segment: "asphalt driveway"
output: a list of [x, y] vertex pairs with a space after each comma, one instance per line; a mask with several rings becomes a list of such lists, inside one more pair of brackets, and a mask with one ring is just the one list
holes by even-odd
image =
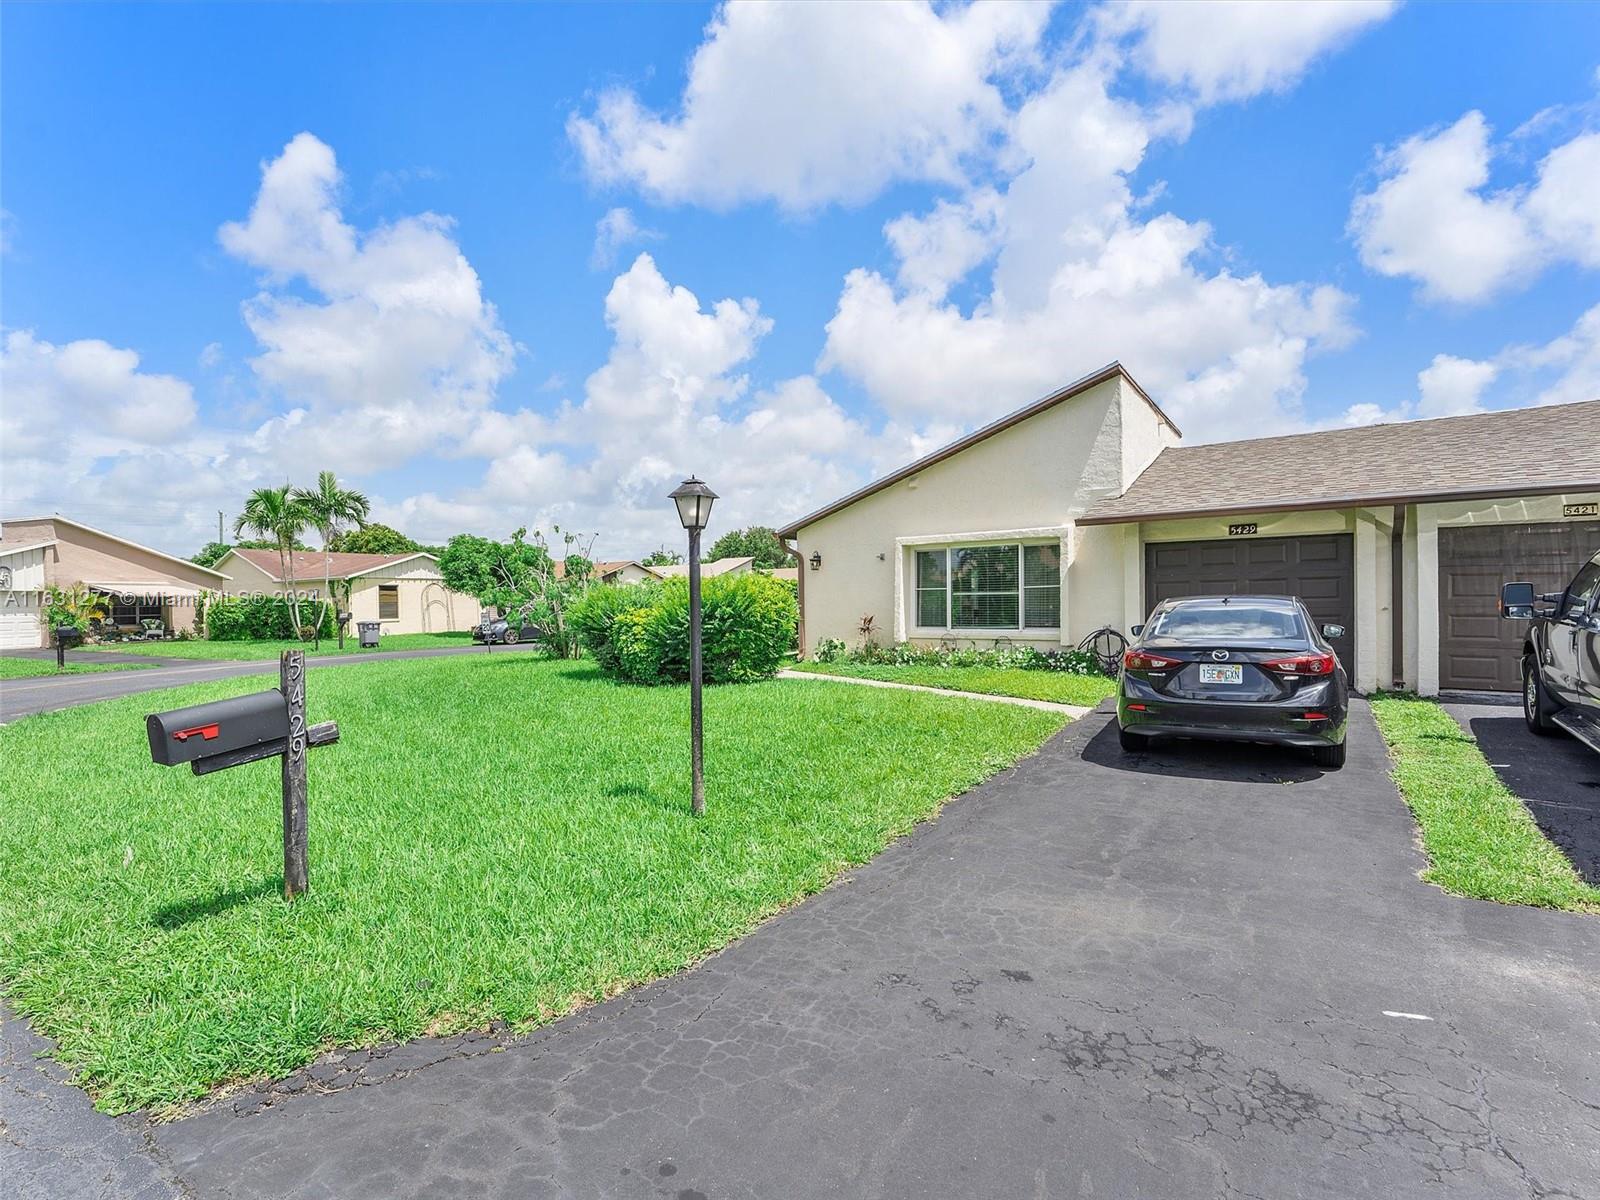
[[1213, 1197], [1600, 1197], [1600, 919], [1452, 899], [1415, 878], [1422, 862], [1367, 708], [1356, 705], [1348, 768], [1324, 775], [1296, 755], [1239, 748], [1189, 748], [1125, 758], [1104, 715], [1090, 716], [848, 879], [691, 971], [621, 997], [518, 1042], [491, 1033], [331, 1058], [281, 1085], [148, 1132], [160, 1160], [197, 1197], [806, 1197], [887, 1196]]
[[1527, 730], [1518, 697], [1501, 700], [1462, 697], [1449, 700], [1443, 706], [1478, 742], [1485, 756], [1509, 788], [1524, 801], [1546, 836], [1565, 851], [1583, 878], [1592, 885], [1600, 886], [1600, 756], [1563, 732], [1540, 738]]

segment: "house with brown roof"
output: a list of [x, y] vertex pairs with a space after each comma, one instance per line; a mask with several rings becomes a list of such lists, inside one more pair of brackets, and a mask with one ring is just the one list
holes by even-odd
[[133, 634], [192, 630], [201, 592], [220, 590], [229, 583], [227, 575], [56, 514], [0, 521], [0, 649], [27, 649], [51, 644], [42, 619], [46, 591], [80, 584], [111, 599], [107, 623]]
[[865, 615], [896, 639], [931, 644], [1072, 646], [1103, 626], [1126, 633], [1164, 599], [1188, 595], [1262, 593], [1298, 595], [1317, 619], [1346, 627], [1336, 646], [1358, 690], [1400, 685], [1420, 691], [1518, 689], [1521, 626], [1497, 617], [1501, 581], [1531, 579], [1540, 590], [1559, 589], [1600, 544], [1600, 400], [1185, 447], [1178, 428], [1120, 365], [1115, 362], [778, 530], [807, 564], [800, 578], [804, 646], [832, 637], [854, 644]]
[[[447, 588], [436, 557], [426, 552], [387, 554], [333, 553], [325, 557], [321, 551], [294, 552], [290, 566], [294, 591], [305, 598], [320, 599], [326, 571], [331, 571], [335, 602], [348, 607], [352, 623], [377, 621], [382, 634], [432, 633], [470, 630], [479, 621], [481, 609], [475, 597]], [[232, 578], [222, 590], [229, 595], [286, 595], [290, 589], [276, 550], [232, 549], [216, 566]]]
[[[605, 560], [593, 564], [593, 577], [600, 582], [615, 584], [632, 584], [658, 580], [662, 577], [657, 569], [632, 560]], [[556, 578], [562, 578], [565, 573], [564, 561], [556, 560], [554, 567]]]

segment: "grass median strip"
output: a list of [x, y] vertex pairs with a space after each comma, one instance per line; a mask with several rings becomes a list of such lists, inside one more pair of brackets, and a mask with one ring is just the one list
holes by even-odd
[[123, 663], [101, 662], [70, 657], [64, 668], [58, 668], [53, 658], [47, 659], [0, 657], [0, 680], [28, 678], [66, 674], [82, 674], [145, 668], [152, 667], [155, 663]]
[[[104, 652], [143, 655], [159, 658], [229, 661], [265, 659], [277, 659], [283, 649], [303, 648], [308, 656], [369, 654], [375, 651], [362, 651], [354, 628], [346, 636], [342, 651], [336, 639], [323, 639], [320, 644], [287, 640], [237, 641], [214, 641], [203, 639], [110, 642], [84, 648], [87, 653]], [[393, 634], [381, 638], [377, 650], [386, 651], [464, 647], [473, 645], [470, 632], [447, 632], [443, 633]]]
[[1101, 676], [1009, 668], [802, 662], [794, 664], [791, 669], [809, 673], [894, 682], [961, 692], [1015, 697], [1088, 707], [1093, 707], [1116, 692], [1116, 680]]
[[1521, 801], [1500, 780], [1471, 737], [1437, 703], [1404, 695], [1374, 696], [1371, 708], [1394, 757], [1396, 783], [1418, 822], [1431, 863], [1423, 877], [1450, 892], [1469, 897], [1600, 914], [1600, 890], [1585, 884], [1563, 852], [1546, 838]]
[[278, 764], [274, 759], [203, 778], [149, 764], [144, 713], [260, 689], [259, 678], [221, 681], [33, 717], [0, 729], [0, 753], [30, 769], [0, 777], [0, 982], [107, 1111], [182, 1103], [226, 1082], [283, 1075], [326, 1049], [478, 1026], [496, 1018], [530, 1025], [692, 963], [880, 850], [955, 795], [1034, 750], [1064, 722], [1058, 713], [864, 688], [800, 688], [781, 682], [709, 688], [706, 695], [707, 816], [688, 816], [688, 692], [614, 685], [588, 664], [493, 654], [390, 661], [311, 677], [310, 720], [339, 720], [342, 742], [310, 756], [311, 893], [289, 906], [282, 901]]

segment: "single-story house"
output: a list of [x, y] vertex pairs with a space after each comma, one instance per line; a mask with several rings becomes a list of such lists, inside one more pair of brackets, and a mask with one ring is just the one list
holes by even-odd
[[[709, 578], [725, 574], [736, 575], [748, 573], [753, 569], [754, 559], [752, 555], [740, 557], [727, 557], [715, 560], [701, 561], [701, 578]], [[662, 577], [688, 576], [688, 564], [681, 564], [665, 565], [654, 568]]]
[[[481, 609], [476, 598], [446, 587], [436, 556], [425, 552], [386, 554], [333, 553], [326, 558], [321, 551], [294, 552], [291, 566], [295, 591], [305, 597], [320, 599], [326, 569], [334, 581], [348, 585], [352, 629], [357, 622], [378, 621], [383, 634], [432, 633], [469, 630], [479, 621]], [[276, 550], [232, 549], [216, 565], [232, 577], [223, 591], [230, 595], [281, 594], [287, 590], [279, 554]], [[336, 588], [336, 596], [343, 602], [344, 588]]]
[[45, 590], [80, 584], [111, 599], [111, 610], [106, 622], [131, 632], [140, 631], [145, 621], [161, 621], [163, 631], [192, 630], [200, 592], [221, 589], [229, 582], [224, 572], [204, 567], [58, 515], [0, 521], [0, 649], [37, 648], [51, 644], [42, 619]]
[[1114, 363], [778, 530], [808, 564], [800, 580], [804, 648], [831, 637], [854, 645], [864, 615], [897, 641], [1072, 646], [1102, 626], [1128, 633], [1161, 600], [1175, 596], [1256, 592], [1299, 595], [1317, 619], [1346, 626], [1335, 644], [1358, 690], [1402, 685], [1430, 695], [1443, 690], [1517, 690], [1520, 625], [1497, 616], [1499, 584], [1527, 578], [1543, 590], [1560, 588], [1600, 543], [1600, 400], [1186, 447], [1176, 426], [1121, 366]]
[[[594, 562], [593, 567], [594, 579], [604, 583], [622, 585], [646, 582], [662, 578], [658, 568], [648, 566], [633, 560], [609, 560]], [[564, 562], [559, 560], [555, 564], [556, 578], [564, 577]]]

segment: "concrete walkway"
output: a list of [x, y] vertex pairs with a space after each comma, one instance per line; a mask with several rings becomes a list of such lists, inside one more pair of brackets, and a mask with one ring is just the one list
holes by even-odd
[[778, 671], [778, 677], [784, 679], [815, 680], [871, 687], [905, 690], [935, 695], [1001, 703], [1063, 713], [1078, 718], [1093, 710], [1089, 707], [1018, 697], [985, 694], [855, 677], [789, 670]]
[[1414, 825], [1388, 778], [1389, 761], [1366, 706], [1354, 704], [1348, 767], [1326, 774], [1301, 755], [1255, 747], [1177, 744], [1127, 756], [1104, 713], [1072, 723], [1036, 756], [978, 787], [865, 867], [699, 966], [516, 1040], [497, 1032], [333, 1055], [294, 1076], [173, 1124], [145, 1128], [154, 1179], [176, 1179], [192, 1200], [400, 1200], [447, 1197], [1135, 1197], [1600, 1198], [1600, 919], [1456, 899], [1420, 882]]
[[[226, 661], [192, 660], [176, 666], [156, 667], [142, 670], [30, 677], [0, 681], [0, 723], [7, 723], [27, 715], [67, 708], [102, 700], [193, 683], [256, 674], [276, 674], [279, 668], [277, 657], [264, 660]], [[349, 666], [382, 661], [462, 654], [527, 653], [534, 646], [498, 647], [486, 651], [481, 645], [392, 651], [379, 651], [307, 657], [307, 667], [316, 668]]]

